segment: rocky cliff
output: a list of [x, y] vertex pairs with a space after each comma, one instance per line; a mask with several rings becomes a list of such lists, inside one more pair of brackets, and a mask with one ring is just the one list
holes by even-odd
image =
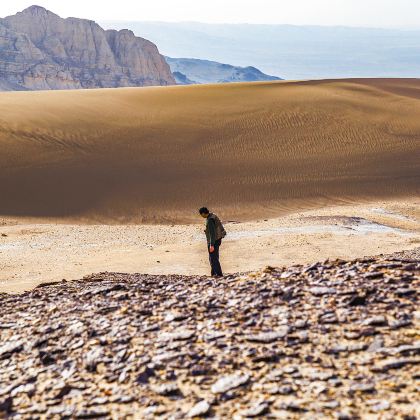
[[188, 84], [223, 83], [282, 80], [281, 78], [265, 74], [255, 67], [239, 67], [207, 60], [187, 58], [177, 58], [165, 57], [174, 75], [176, 82], [183, 85]]
[[130, 30], [104, 30], [93, 21], [74, 18], [62, 19], [57, 15], [39, 6], [32, 6], [19, 13], [0, 20], [0, 90], [34, 89], [71, 89], [163, 85], [176, 84], [167, 62], [152, 42], [135, 36]]

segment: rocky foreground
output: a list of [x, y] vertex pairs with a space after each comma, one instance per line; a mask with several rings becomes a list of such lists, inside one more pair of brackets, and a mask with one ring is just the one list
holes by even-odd
[[397, 261], [388, 256], [347, 262], [340, 260], [286, 268], [270, 268], [248, 275], [229, 276], [219, 280], [202, 277], [132, 275], [113, 273], [94, 275], [83, 280], [43, 286], [22, 295], [0, 295], [0, 417], [21, 418], [185, 418], [202, 417], [234, 419], [258, 417], [273, 418], [395, 418], [414, 419], [420, 414], [415, 382], [419, 379], [419, 331], [420, 313], [417, 306], [420, 266], [418, 258], [406, 259], [403, 254]]

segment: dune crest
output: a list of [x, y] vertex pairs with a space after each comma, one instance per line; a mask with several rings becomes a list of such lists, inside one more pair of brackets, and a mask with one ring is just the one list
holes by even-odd
[[356, 201], [374, 198], [418, 195], [420, 182], [420, 80], [408, 79], [352, 79], [327, 81], [248, 83], [229, 85], [213, 85], [44, 92], [0, 93], [0, 215], [71, 219], [116, 223], [139, 222], [188, 222], [195, 217], [194, 210], [204, 204], [221, 209], [230, 217], [250, 218], [282, 213], [294, 208], [310, 207], [325, 201]]

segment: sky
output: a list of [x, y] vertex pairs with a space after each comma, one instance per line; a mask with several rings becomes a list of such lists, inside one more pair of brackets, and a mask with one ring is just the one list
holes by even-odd
[[4, 17], [15, 13], [33, 4], [42, 6], [64, 17], [70, 16], [90, 19], [95, 21], [114, 20], [147, 21], [195, 21], [213, 23], [255, 23], [278, 24], [315, 25], [333, 25], [379, 27], [408, 28], [420, 28], [420, 0], [257, 0], [120, 0], [116, 1], [100, 0], [74, 0], [70, 1], [56, 0], [0, 0], [0, 17]]

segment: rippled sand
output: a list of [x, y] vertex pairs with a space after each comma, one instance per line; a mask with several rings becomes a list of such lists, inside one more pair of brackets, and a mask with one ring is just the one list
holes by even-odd
[[196, 209], [204, 204], [220, 209], [226, 217], [250, 220], [273, 217], [299, 210], [340, 203], [354, 203], [419, 195], [420, 173], [420, 81], [413, 79], [362, 79], [325, 81], [252, 83], [239, 84], [44, 92], [0, 93], [0, 215], [65, 219], [74, 223], [189, 223], [194, 221]]

